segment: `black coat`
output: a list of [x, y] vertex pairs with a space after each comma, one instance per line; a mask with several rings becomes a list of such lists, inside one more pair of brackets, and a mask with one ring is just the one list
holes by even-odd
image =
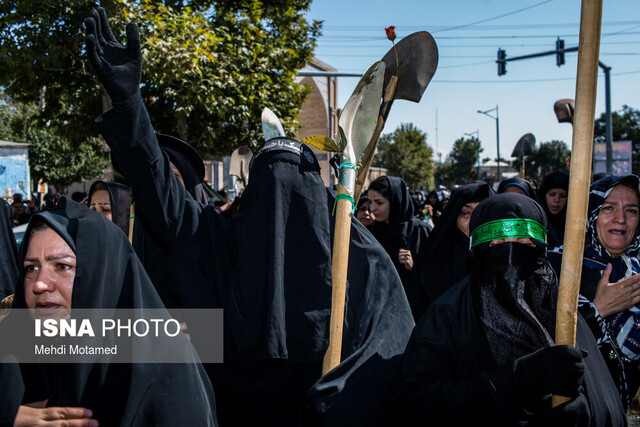
[[14, 235], [12, 229], [12, 208], [3, 198], [0, 202], [0, 301], [14, 293], [15, 288], [18, 277], [18, 273], [20, 269], [18, 251]]

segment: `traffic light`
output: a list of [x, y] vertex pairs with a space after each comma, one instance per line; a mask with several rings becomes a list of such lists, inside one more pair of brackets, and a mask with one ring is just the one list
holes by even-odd
[[558, 67], [559, 67], [565, 64], [564, 49], [564, 40], [560, 39], [559, 39], [557, 40], [556, 41], [556, 63]]
[[505, 61], [506, 57], [506, 53], [503, 49], [499, 49], [497, 55], [498, 58], [496, 62], [497, 62], [498, 66], [498, 76], [502, 76], [502, 75], [506, 74], [506, 63]]

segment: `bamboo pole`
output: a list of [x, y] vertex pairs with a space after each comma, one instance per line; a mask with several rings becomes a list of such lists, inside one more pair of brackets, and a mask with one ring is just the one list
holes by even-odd
[[129, 229], [128, 232], [129, 230], [128, 236], [130, 244], [132, 244], [133, 236], [133, 232], [135, 220], [135, 202], [132, 202], [130, 205]]
[[[588, 198], [591, 172], [598, 65], [603, 0], [582, 0], [576, 88], [576, 104], [572, 143], [570, 179], [568, 197], [567, 218], [571, 218], [566, 225], [557, 307], [555, 345], [575, 345], [578, 298], [580, 287], [588, 205]], [[570, 400], [565, 397], [553, 396], [553, 407]]]

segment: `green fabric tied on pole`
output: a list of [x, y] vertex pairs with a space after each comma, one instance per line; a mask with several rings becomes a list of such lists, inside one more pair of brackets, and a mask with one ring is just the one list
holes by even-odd
[[470, 240], [470, 249], [480, 244], [498, 239], [517, 238], [532, 238], [546, 243], [546, 230], [544, 226], [535, 220], [520, 218], [511, 218], [492, 221], [484, 224], [478, 227], [471, 233]]
[[357, 171], [357, 165], [353, 163], [349, 162], [344, 162], [340, 164], [339, 169], [345, 168], [349, 168], [355, 170], [353, 171]]
[[352, 206], [351, 215], [353, 215], [357, 209], [354, 200], [350, 195], [345, 193], [341, 193], [341, 194], [336, 195], [334, 204], [333, 213], [334, 215], [335, 213], [335, 208], [339, 200], [347, 200], [351, 202]]

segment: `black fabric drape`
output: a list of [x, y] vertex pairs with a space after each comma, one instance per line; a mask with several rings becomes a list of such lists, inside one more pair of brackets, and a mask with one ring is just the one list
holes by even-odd
[[[440, 426], [489, 425], [525, 425], [530, 417], [519, 398], [513, 382], [513, 368], [509, 366], [499, 367], [493, 358], [472, 303], [469, 279], [465, 279], [432, 304], [416, 327], [406, 351], [402, 368], [403, 381], [398, 390], [397, 398], [400, 403], [399, 425], [421, 425], [427, 422]], [[578, 316], [577, 346], [590, 354], [584, 359], [585, 367], [584, 388], [588, 399], [593, 426], [626, 426], [626, 418], [615, 387], [593, 337], [583, 319]]]
[[17, 246], [12, 228], [12, 223], [13, 209], [3, 198], [0, 202], [0, 301], [14, 293], [15, 288], [19, 273], [20, 265]]
[[424, 297], [422, 291], [415, 283], [412, 272], [406, 269], [404, 265], [400, 262], [398, 257], [400, 248], [410, 250], [415, 264], [420, 257], [425, 248], [429, 233], [426, 223], [419, 220], [414, 216], [413, 202], [405, 182], [400, 177], [386, 176], [389, 182], [391, 195], [388, 223], [375, 221], [370, 228], [372, 233], [388, 254], [392, 261], [401, 279], [414, 316], [421, 312], [424, 304]]
[[414, 278], [419, 284], [426, 296], [423, 311], [444, 292], [470, 273], [469, 238], [457, 228], [457, 219], [464, 206], [468, 203], [479, 202], [495, 193], [486, 182], [478, 181], [460, 187], [453, 192], [442, 215], [435, 225], [431, 235], [427, 242], [423, 256], [418, 259]]
[[[324, 187], [314, 155], [305, 145], [288, 138], [277, 138], [266, 143], [254, 155], [251, 165], [252, 178], [243, 195], [239, 211], [231, 218], [223, 218], [210, 207], [201, 205], [185, 192], [169, 169], [167, 158], [161, 154], [144, 105], [140, 103], [123, 114], [111, 111], [97, 119], [101, 130], [132, 186], [143, 220], [173, 250], [172, 270], [180, 280], [178, 292], [183, 307], [217, 307], [225, 309], [225, 363], [205, 366], [215, 388], [220, 424], [233, 426], [254, 425], [300, 425], [304, 395], [318, 382], [307, 400], [309, 422], [320, 422], [334, 416], [340, 408], [330, 403], [338, 390], [355, 397], [366, 388], [375, 398], [350, 415], [374, 418], [389, 408], [387, 397], [396, 379], [388, 361], [402, 352], [414, 323], [395, 268], [369, 233], [353, 218], [352, 224], [342, 364], [333, 372], [341, 373], [329, 386], [320, 379], [322, 358], [327, 345], [331, 292], [330, 270], [333, 224], [331, 213], [334, 201]], [[386, 379], [373, 388], [364, 372], [369, 367], [385, 370], [378, 375]], [[207, 339], [206, 327], [188, 325], [193, 340]]]
[[[194, 351], [190, 349], [193, 363], [183, 364], [92, 364], [88, 363], [45, 365], [23, 364], [22, 369], [27, 385], [26, 395], [33, 396], [28, 387], [35, 386], [42, 397], [48, 398], [48, 406], [79, 406], [89, 408], [101, 425], [164, 425], [169, 426], [190, 424], [205, 425], [216, 425], [215, 401], [211, 384]], [[33, 217], [41, 219], [67, 242], [76, 254], [76, 272], [73, 285], [72, 308], [164, 308], [162, 303], [124, 234], [118, 227], [103, 216], [75, 202], [65, 199], [54, 208], [37, 214]], [[16, 290], [15, 308], [26, 308], [23, 281], [21, 279]], [[25, 255], [29, 244], [29, 228], [20, 250]], [[185, 346], [191, 347], [182, 336]]]

